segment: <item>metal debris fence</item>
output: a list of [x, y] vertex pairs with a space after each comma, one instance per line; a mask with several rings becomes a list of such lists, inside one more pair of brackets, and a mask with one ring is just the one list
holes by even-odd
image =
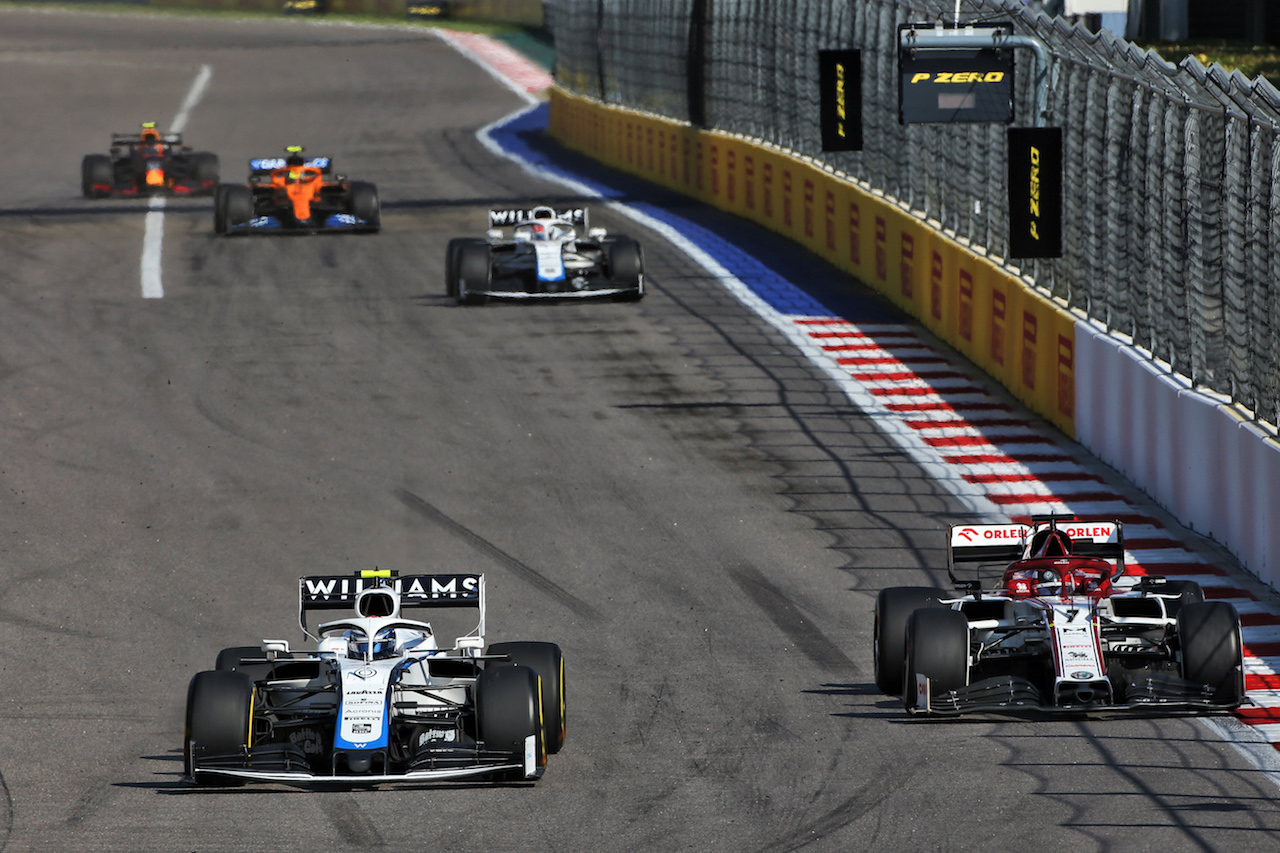
[[[1064, 193], [1063, 257], [1019, 263], [1009, 259], [1005, 126], [976, 124], [902, 125], [898, 123], [897, 32], [899, 24], [955, 20], [953, 0], [548, 0], [547, 15], [556, 43], [556, 80], [567, 90], [605, 102], [759, 140], [805, 156], [888, 196], [915, 215], [958, 237], [1134, 344], [1197, 385], [1227, 396], [1263, 423], [1280, 424], [1280, 93], [1264, 79], [1251, 80], [1189, 57], [1176, 66], [1109, 33], [1095, 34], [1009, 0], [961, 0], [961, 23], [1013, 22], [1015, 32], [1043, 39], [1052, 57], [1046, 125], [1063, 127]], [[821, 151], [817, 51], [842, 48], [863, 51], [863, 151], [843, 153]], [[1016, 124], [1033, 125], [1030, 59], [1019, 55], [1015, 91]], [[702, 78], [691, 86], [691, 55]]]

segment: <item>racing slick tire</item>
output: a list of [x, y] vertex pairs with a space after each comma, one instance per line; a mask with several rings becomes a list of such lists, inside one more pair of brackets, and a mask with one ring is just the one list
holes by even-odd
[[191, 155], [191, 177], [202, 186], [210, 186], [210, 195], [217, 191], [220, 175], [220, 165], [217, 156], [210, 152], [197, 152]]
[[455, 297], [460, 305], [484, 305], [487, 301], [487, 294], [474, 292], [489, 287], [492, 266], [490, 249], [487, 243], [477, 241], [465, 244], [459, 248], [457, 259], [457, 285]]
[[226, 185], [224, 196], [224, 233], [228, 233], [234, 227], [247, 224], [254, 218], [254, 204], [251, 190], [247, 186], [237, 185]]
[[[111, 159], [108, 155], [95, 154], [85, 155], [82, 161], [82, 193], [87, 198], [102, 198], [110, 195], [110, 188], [114, 183], [114, 167]], [[109, 188], [104, 191], [95, 188], [104, 185]]]
[[494, 661], [487, 664], [489, 668], [512, 664], [529, 666], [541, 677], [541, 714], [543, 722], [545, 749], [548, 754], [557, 754], [562, 748], [565, 740], [566, 724], [566, 701], [564, 659], [560, 648], [555, 643], [524, 641], [492, 644], [486, 653], [490, 655], [505, 654], [510, 658], [510, 662]]
[[218, 184], [214, 192], [214, 229], [216, 234], [225, 234], [227, 229], [226, 206], [226, 199], [227, 191], [229, 187], [225, 184]]
[[509, 781], [518, 781], [537, 777], [546, 763], [544, 729], [539, 700], [541, 681], [536, 671], [529, 667], [520, 665], [505, 665], [483, 670], [476, 681], [475, 696], [478, 735], [486, 749], [510, 753], [512, 761], [524, 764], [526, 739], [534, 736], [535, 772], [531, 777], [522, 769], [501, 774], [501, 779]]
[[222, 670], [198, 672], [191, 680], [188, 691], [185, 721], [185, 734], [183, 748], [185, 773], [199, 784], [211, 783], [207, 778], [196, 778], [193, 774], [195, 757], [200, 750], [216, 755], [236, 753], [249, 746], [253, 698], [253, 683], [249, 676], [242, 672]]
[[969, 647], [969, 627], [967, 617], [961, 611], [939, 608], [922, 608], [913, 612], [908, 620], [906, 635], [906, 658], [903, 686], [903, 704], [909, 711], [917, 707], [916, 679], [919, 674], [925, 676], [930, 680], [934, 694], [963, 687], [968, 683]]
[[644, 297], [643, 274], [643, 254], [639, 243], [628, 237], [620, 235], [613, 239], [608, 248], [608, 264], [609, 278], [617, 285], [631, 288], [613, 297], [617, 301], [638, 301]]
[[1234, 606], [1227, 602], [1194, 602], [1181, 607], [1177, 617], [1177, 629], [1181, 651], [1182, 677], [1188, 681], [1209, 686], [1214, 689], [1213, 702], [1223, 704], [1238, 705], [1243, 696], [1242, 683], [1243, 658], [1239, 616]]
[[945, 594], [941, 589], [921, 587], [891, 587], [881, 590], [876, 600], [873, 639], [873, 650], [875, 681], [878, 688], [887, 695], [898, 695], [903, 688], [903, 676], [906, 647], [906, 632], [908, 619], [916, 609], [939, 606]]
[[458, 259], [462, 246], [475, 243], [480, 244], [485, 242], [475, 238], [464, 237], [451, 239], [447, 245], [446, 256], [445, 275], [446, 295], [456, 299], [458, 295]]
[[349, 207], [349, 213], [368, 224], [360, 230], [368, 232], [377, 232], [380, 228], [380, 202], [376, 187], [373, 183], [365, 182], [352, 182], [350, 186]]

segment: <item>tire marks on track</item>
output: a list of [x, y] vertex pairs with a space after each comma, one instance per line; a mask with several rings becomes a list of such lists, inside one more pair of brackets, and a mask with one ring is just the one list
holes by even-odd
[[453, 519], [419, 496], [403, 488], [396, 488], [395, 497], [410, 510], [427, 520], [441, 527], [466, 542], [479, 552], [506, 569], [531, 586], [547, 595], [581, 617], [600, 622], [605, 620], [596, 608], [566, 590], [542, 574]]
[[806, 616], [800, 607], [756, 569], [744, 566], [730, 570], [730, 575], [742, 591], [763, 611], [767, 618], [795, 644], [797, 650], [823, 670], [859, 673], [860, 668], [849, 659], [839, 647], [817, 628], [814, 620]]

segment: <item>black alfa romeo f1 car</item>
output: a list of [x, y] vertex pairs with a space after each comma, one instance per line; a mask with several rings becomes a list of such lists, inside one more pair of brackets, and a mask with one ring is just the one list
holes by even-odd
[[[292, 650], [286, 640], [264, 640], [259, 646], [224, 648], [213, 670], [196, 673], [188, 688], [184, 744], [185, 772], [197, 785], [265, 781], [299, 784], [363, 784], [460, 779], [531, 781], [542, 777], [547, 755], [560, 751], [565, 739], [565, 678], [563, 657], [557, 644], [542, 642], [503, 642], [485, 647], [485, 580], [481, 574], [438, 574], [403, 576], [383, 570], [344, 576], [309, 576], [299, 580], [299, 621], [305, 635], [316, 642], [313, 650]], [[439, 647], [433, 624], [406, 616], [405, 612], [436, 609], [439, 619], [460, 608], [478, 611], [479, 623], [445, 650]], [[311, 629], [306, 616], [315, 611], [348, 611]]]
[[214, 192], [219, 180], [219, 162], [217, 156], [208, 152], [197, 152], [184, 145], [180, 133], [160, 133], [152, 122], [143, 123], [140, 133], [114, 133], [109, 155], [95, 154], [86, 155], [82, 162], [82, 192], [86, 198], [96, 198], [159, 195], [208, 195]]
[[[1125, 709], [1210, 711], [1235, 709], [1244, 700], [1242, 648], [1239, 615], [1229, 602], [1207, 601], [1196, 582], [1126, 574], [1121, 521], [1080, 521], [1071, 516], [1033, 517], [1032, 523], [957, 525], [950, 528], [948, 570], [956, 592], [924, 587], [897, 587], [882, 589], [876, 603], [874, 634], [875, 680], [882, 692], [900, 695], [911, 714], [953, 715], [971, 711], [1015, 711], [1023, 708], [1081, 713]], [[998, 581], [984, 589], [980, 566], [999, 564]], [[972, 579], [957, 577], [959, 566], [974, 570]]]
[[[544, 205], [529, 209], [490, 210], [487, 239], [455, 238], [448, 243], [445, 276], [447, 293], [463, 305], [482, 305], [490, 298], [525, 299], [609, 297], [617, 301], [636, 301], [644, 297], [643, 255], [639, 243], [629, 237], [607, 234], [606, 229], [588, 227], [588, 212], [582, 208], [558, 210]], [[504, 228], [510, 228], [510, 237], [505, 236]]]

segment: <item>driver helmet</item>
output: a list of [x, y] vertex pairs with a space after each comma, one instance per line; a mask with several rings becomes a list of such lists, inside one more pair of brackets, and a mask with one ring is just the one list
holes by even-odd
[[[397, 638], [395, 629], [382, 629], [374, 634], [372, 659], [376, 660], [395, 656], [397, 647]], [[353, 658], [365, 658], [367, 646], [367, 635], [359, 632], [351, 632], [348, 641], [348, 655]]]
[[142, 129], [140, 135], [140, 139], [147, 142], [159, 142], [161, 138], [161, 133], [157, 130], [155, 122], [145, 122], [141, 124]]

